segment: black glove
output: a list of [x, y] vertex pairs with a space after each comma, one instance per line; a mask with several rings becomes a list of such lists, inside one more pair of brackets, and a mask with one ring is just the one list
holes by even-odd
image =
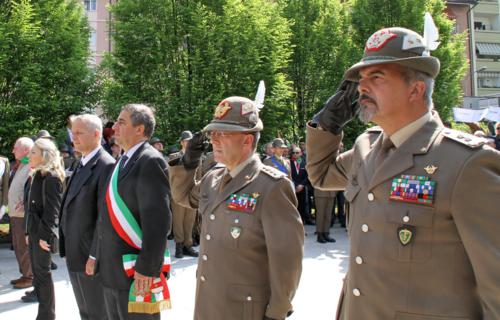
[[182, 163], [186, 169], [191, 170], [189, 169], [194, 169], [198, 166], [200, 158], [207, 147], [208, 143], [205, 136], [202, 132], [198, 132], [193, 135], [192, 139], [188, 142], [185, 153], [182, 158]]
[[359, 111], [358, 96], [358, 83], [346, 80], [344, 80], [341, 84], [336, 93], [328, 99], [323, 108], [313, 118], [312, 123], [317, 125], [318, 124], [324, 129], [336, 135], [340, 134], [344, 126], [357, 115]]

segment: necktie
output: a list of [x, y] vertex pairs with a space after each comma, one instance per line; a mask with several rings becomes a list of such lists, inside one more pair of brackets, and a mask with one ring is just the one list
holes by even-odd
[[384, 136], [381, 148], [376, 158], [375, 163], [375, 169], [379, 167], [382, 164], [389, 154], [391, 149], [395, 146], [394, 145], [390, 139], [390, 138]]
[[222, 178], [220, 184], [219, 192], [220, 190], [221, 192], [228, 183], [229, 183], [232, 178], [229, 172], [227, 172]]
[[122, 171], [126, 164], [128, 159], [129, 159], [129, 157], [125, 155], [124, 154], [121, 158], [120, 163], [120, 171]]

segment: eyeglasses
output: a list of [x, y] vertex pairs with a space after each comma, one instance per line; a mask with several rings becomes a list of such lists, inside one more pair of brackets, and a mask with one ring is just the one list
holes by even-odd
[[205, 133], [205, 136], [210, 140], [218, 139], [227, 137], [239, 134], [239, 132], [218, 131], [217, 131], [209, 131]]
[[301, 152], [293, 152], [293, 154], [301, 154]]

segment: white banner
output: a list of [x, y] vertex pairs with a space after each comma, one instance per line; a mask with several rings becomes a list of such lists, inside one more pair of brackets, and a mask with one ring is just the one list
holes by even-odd
[[477, 122], [482, 120], [488, 112], [488, 109], [467, 109], [454, 107], [453, 110], [454, 116], [454, 120], [458, 122], [472, 123]]
[[491, 121], [500, 122], [500, 107], [490, 107], [487, 109], [488, 111], [484, 117], [486, 119]]

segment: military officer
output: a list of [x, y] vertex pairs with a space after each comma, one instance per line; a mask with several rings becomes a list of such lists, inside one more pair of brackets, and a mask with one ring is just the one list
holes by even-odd
[[[500, 192], [500, 153], [473, 136], [445, 128], [433, 108], [432, 97], [433, 85], [440, 68], [440, 60], [431, 56], [420, 35], [405, 28], [380, 29], [367, 40], [363, 59], [348, 69], [339, 91], [329, 99], [307, 128], [308, 169], [311, 182], [316, 187], [329, 190], [345, 189], [345, 197], [350, 203], [350, 215], [348, 225], [350, 241], [349, 267], [341, 296], [338, 312], [339, 319], [403, 319], [407, 320], [440, 319], [500, 319], [500, 250], [498, 196]], [[380, 126], [369, 129], [358, 137], [352, 149], [342, 153], [338, 152], [343, 126], [357, 114], [363, 122], [373, 122]], [[359, 104], [356, 103], [356, 87], [359, 94]]]
[[286, 174], [290, 180], [292, 180], [290, 160], [285, 157], [286, 153], [287, 153], [288, 147], [282, 138], [275, 138], [272, 142], [273, 155], [265, 159], [263, 162], [266, 165], [273, 167]]
[[200, 246], [194, 320], [223, 320], [246, 319], [250, 320], [283, 319], [293, 311], [291, 303], [300, 279], [303, 253], [304, 231], [299, 214], [296, 208], [297, 201], [292, 184], [285, 174], [271, 167], [263, 165], [255, 151], [263, 125], [258, 117], [258, 104], [244, 97], [231, 97], [224, 100], [216, 107], [214, 119], [203, 130], [212, 144], [215, 161], [222, 165], [217, 165], [198, 181], [194, 180], [195, 172], [204, 148], [203, 133], [196, 133], [189, 143], [185, 155], [178, 161], [171, 161], [169, 170], [174, 200], [182, 205], [198, 209], [202, 216], [201, 242]]

